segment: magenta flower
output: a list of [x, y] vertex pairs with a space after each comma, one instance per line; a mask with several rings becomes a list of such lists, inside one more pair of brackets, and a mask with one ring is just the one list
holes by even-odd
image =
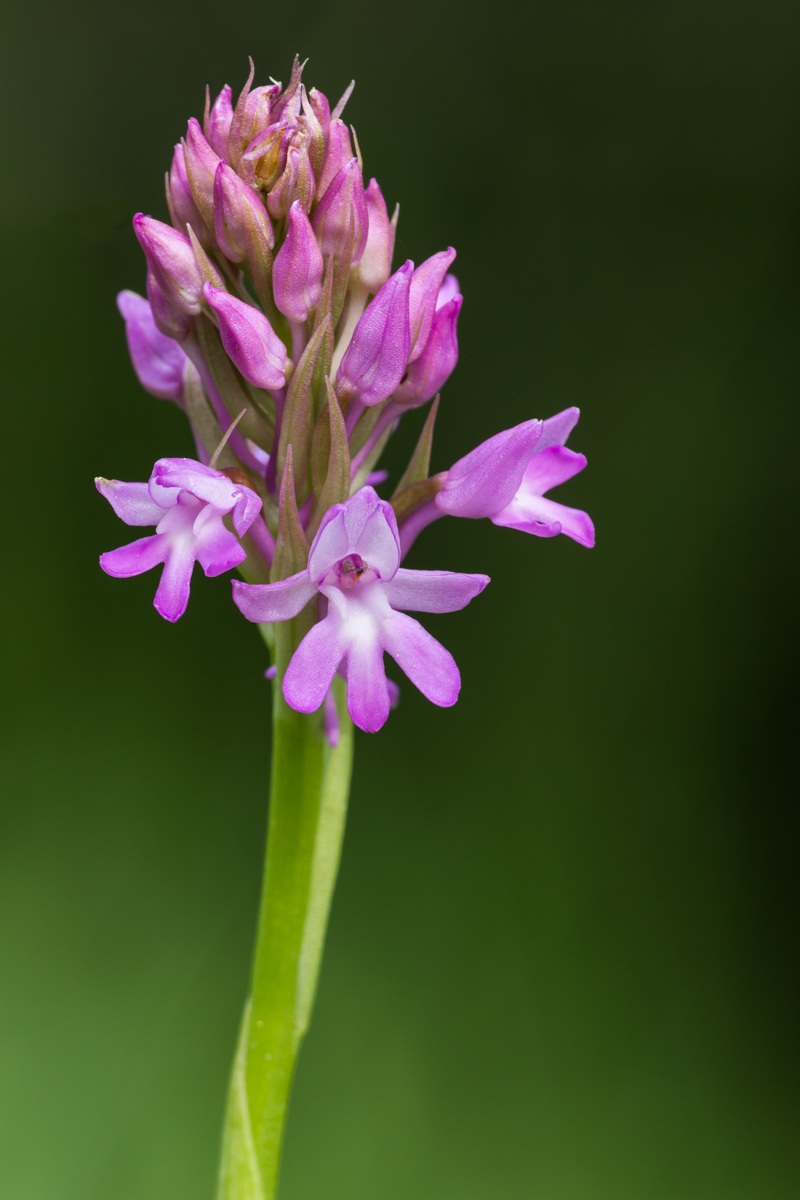
[[156, 525], [156, 533], [100, 556], [100, 565], [107, 574], [119, 578], [135, 576], [163, 563], [163, 569], [153, 604], [165, 619], [174, 622], [182, 616], [188, 603], [191, 577], [195, 561], [199, 562], [206, 576], [215, 576], [240, 564], [247, 556], [236, 536], [225, 527], [222, 518], [230, 514], [236, 534], [243, 537], [261, 510], [261, 500], [254, 491], [231, 480], [220, 472], [193, 460], [181, 458], [163, 458], [156, 463], [148, 483], [130, 483], [99, 478], [95, 481], [98, 489], [125, 524], [140, 526]]
[[464, 608], [490, 582], [486, 575], [401, 569], [397, 523], [391, 505], [381, 500], [370, 486], [363, 487], [347, 503], [334, 505], [325, 515], [310, 550], [307, 570], [270, 585], [250, 585], [233, 581], [234, 600], [247, 619], [266, 624], [293, 618], [319, 593], [327, 600], [327, 614], [306, 634], [289, 663], [282, 683], [285, 700], [299, 712], [315, 712], [324, 701], [336, 672], [341, 670], [347, 682], [348, 709], [353, 720], [364, 731], [375, 732], [384, 725], [390, 710], [390, 694], [383, 664], [384, 651], [388, 653], [416, 686], [431, 702], [447, 708], [456, 702], [460, 688], [460, 673], [451, 655], [418, 622], [400, 610], [446, 613]]
[[587, 514], [547, 498], [544, 493], [580, 472], [586, 465], [586, 457], [566, 448], [565, 442], [580, 417], [579, 408], [570, 408], [543, 422], [531, 420], [495, 435], [457, 462], [446, 474], [442, 488], [435, 498], [436, 506], [447, 515], [477, 518], [488, 517], [494, 524], [518, 529], [538, 536], [549, 537], [562, 533], [590, 548], [595, 542], [594, 525]]

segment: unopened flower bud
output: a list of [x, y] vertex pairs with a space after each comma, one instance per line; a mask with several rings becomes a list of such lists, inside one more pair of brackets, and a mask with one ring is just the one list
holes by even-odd
[[206, 284], [203, 295], [218, 319], [222, 343], [226, 352], [243, 376], [256, 387], [274, 390], [282, 388], [285, 383], [286, 348], [261, 310], [234, 297], [225, 291]]
[[272, 104], [280, 94], [281, 89], [279, 84], [273, 84], [250, 90], [254, 74], [254, 67], [251, 60], [251, 70], [247, 81], [238, 99], [233, 115], [228, 136], [229, 150], [229, 161], [234, 167], [238, 168], [242, 153], [258, 134], [276, 119], [270, 115]]
[[250, 187], [225, 163], [219, 162], [214, 181], [214, 226], [217, 243], [223, 254], [232, 262], [239, 263], [245, 259], [255, 261], [268, 256], [274, 244], [274, 235], [269, 217], [258, 194]]
[[409, 315], [409, 290], [414, 264], [409, 260], [386, 282], [361, 316], [338, 370], [336, 382], [337, 393], [341, 395], [354, 395], [366, 406], [377, 405], [395, 392], [405, 372], [410, 346]]
[[341, 169], [354, 157], [348, 128], [342, 120], [336, 120], [331, 122], [321, 171], [318, 182], [318, 197], [323, 197], [328, 188]]
[[284, 170], [269, 192], [267, 198], [267, 208], [273, 218], [277, 220], [286, 216], [294, 201], [299, 201], [307, 213], [310, 209], [314, 198], [314, 177], [306, 147], [302, 145], [290, 145], [287, 152], [286, 164]]
[[330, 124], [330, 106], [326, 96], [313, 87], [308, 93], [308, 98], [309, 104], [321, 126], [324, 138], [327, 140]]
[[227, 160], [230, 152], [228, 139], [233, 115], [232, 100], [232, 92], [229, 85], [225, 85], [206, 114], [204, 121], [204, 131], [207, 141], [218, 156], [223, 160]]
[[206, 140], [199, 123], [195, 118], [191, 118], [188, 124], [186, 139], [183, 143], [186, 171], [196, 205], [208, 228], [213, 228], [213, 189], [215, 173], [220, 159]]
[[275, 302], [279, 310], [293, 322], [303, 323], [319, 302], [322, 288], [323, 262], [322, 254], [308, 218], [299, 200], [294, 202], [289, 212], [287, 234], [273, 264], [273, 287]]
[[155, 325], [159, 331], [167, 337], [180, 341], [184, 340], [191, 330], [192, 324], [192, 318], [169, 301], [152, 271], [148, 269], [146, 290]]
[[316, 113], [310, 104], [305, 88], [301, 87], [302, 114], [297, 123], [299, 128], [303, 130], [307, 140], [309, 157], [315, 178], [319, 177], [321, 173], [325, 151], [325, 135], [322, 126]]
[[312, 224], [324, 255], [342, 256], [352, 235], [352, 248], [351, 263], [359, 261], [365, 247], [368, 229], [368, 217], [361, 171], [357, 158], [353, 158], [338, 173], [319, 202], [313, 216]]
[[201, 305], [203, 279], [189, 238], [171, 226], [140, 213], [133, 218], [134, 230], [146, 257], [150, 269], [170, 305], [191, 316], [198, 315]]
[[365, 248], [357, 267], [357, 276], [368, 292], [376, 294], [390, 276], [395, 234], [394, 227], [388, 216], [387, 208], [377, 181], [373, 178], [365, 191], [365, 199], [368, 216], [368, 233]]
[[456, 326], [463, 299], [458, 295], [434, 313], [430, 332], [423, 351], [415, 360], [411, 361], [406, 375], [393, 397], [394, 401], [406, 407], [414, 407], [424, 404], [435, 396], [450, 376], [456, 365], [458, 357]]
[[248, 144], [239, 161], [237, 169], [244, 180], [253, 187], [259, 187], [269, 190], [280, 176], [285, 168], [288, 145], [288, 134], [284, 125], [276, 124], [264, 129]]
[[430, 257], [415, 270], [410, 289], [409, 303], [412, 346], [410, 361], [414, 362], [422, 353], [428, 341], [439, 294], [442, 283], [449, 267], [455, 259], [456, 253], [454, 249], [449, 248]]
[[210, 231], [195, 202], [186, 170], [184, 148], [182, 144], [176, 144], [172, 162], [166, 185], [167, 201], [173, 225], [182, 231], [188, 223], [192, 226], [201, 242], [208, 245], [211, 239]]

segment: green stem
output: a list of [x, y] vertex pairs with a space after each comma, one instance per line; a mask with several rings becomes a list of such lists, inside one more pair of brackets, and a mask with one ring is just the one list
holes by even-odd
[[226, 1112], [218, 1200], [275, 1200], [283, 1134], [297, 1054], [310, 1020], [344, 828], [352, 762], [352, 726], [346, 712], [341, 681], [334, 683], [341, 731], [337, 748], [331, 748], [324, 734], [322, 714], [303, 715], [286, 706], [279, 683], [298, 638], [294, 621], [275, 628], [275, 659], [278, 672], [275, 689], [271, 788], [265, 871], [250, 993], [243, 1017]]

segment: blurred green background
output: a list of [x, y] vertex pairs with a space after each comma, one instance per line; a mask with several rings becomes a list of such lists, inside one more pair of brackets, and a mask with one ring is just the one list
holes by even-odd
[[138, 209], [163, 218], [162, 175], [190, 114], [201, 115], [204, 86], [242, 85], [251, 53], [260, 77], [287, 78], [293, 52], [311, 57], [306, 78], [335, 98], [357, 78], [347, 114], [389, 202], [401, 201], [398, 257], [422, 258], [453, 243], [464, 295], [460, 366], [445, 391], [433, 463], [440, 470], [495, 430], [578, 403], [584, 412], [573, 442], [591, 464], [560, 496], [592, 513], [599, 533], [596, 551], [469, 522], [438, 523], [417, 543], [410, 566], [487, 571], [494, 583], [466, 613], [428, 622], [459, 659], [465, 686], [454, 710], [436, 711], [409, 686], [383, 733], [358, 739], [352, 810], [314, 1025], [301, 1059], [288, 1136], [281, 1200], [781, 1200], [798, 1195], [798, 918], [796, 509], [800, 9], [780, 2], [588, 0], [469, 7], [441, 1], [241, 6], [142, 1], [130, 10], [82, 0], [67, 6], [32, 2], [2, 15], [4, 451], [11, 509], [5, 516], [3, 794], [0, 836], [0, 1195], [6, 1200], [212, 1200], [223, 1093], [248, 972], [265, 818], [269, 699], [259, 638], [230, 605], [228, 581], [196, 581], [188, 616], [173, 629], [152, 610], [153, 578], [114, 582], [97, 569], [97, 554], [122, 542], [123, 529], [92, 488], [93, 475], [145, 479], [156, 457], [192, 452], [180, 413], [140, 392], [128, 361], [114, 294], [145, 281], [129, 218]]

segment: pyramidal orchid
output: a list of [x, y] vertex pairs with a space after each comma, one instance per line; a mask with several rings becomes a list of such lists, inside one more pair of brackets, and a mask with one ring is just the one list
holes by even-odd
[[[382, 729], [398, 700], [397, 684], [386, 675], [387, 658], [436, 707], [451, 707], [458, 699], [462, 678], [453, 657], [413, 614], [456, 613], [485, 590], [488, 576], [406, 566], [404, 560], [425, 526], [444, 517], [473, 518], [547, 538], [562, 533], [585, 547], [595, 543], [588, 514], [551, 498], [551, 491], [584, 470], [586, 459], [565, 445], [579, 417], [577, 408], [495, 432], [447, 470], [430, 471], [439, 394], [457, 366], [461, 295], [452, 247], [392, 267], [397, 224], [375, 178], [365, 185], [360, 147], [342, 115], [353, 85], [335, 105], [303, 81], [303, 67], [295, 60], [287, 83], [254, 86], [254, 68], [237, 98], [227, 84], [188, 125], [166, 168], [166, 211], [134, 216], [133, 228], [144, 255], [142, 295], [126, 290], [118, 298], [134, 370], [145, 391], [178, 404], [187, 418], [197, 457], [161, 457], [144, 484], [98, 478], [97, 488], [124, 524], [153, 530], [101, 556], [100, 566], [115, 579], [158, 570], [154, 607], [170, 623], [185, 615], [195, 562], [209, 578], [237, 569], [232, 598], [241, 615], [258, 625], [271, 660], [265, 675], [273, 681], [272, 777], [265, 879], [250, 989], [231, 1080], [217, 1200], [275, 1200], [288, 1100], [297, 1054], [310, 1017], [344, 825], [353, 749], [353, 725], [370, 734]], [[396, 482], [377, 466], [383, 450], [402, 420], [422, 424], [411, 460]], [[413, 411], [431, 404], [423, 422]]]

